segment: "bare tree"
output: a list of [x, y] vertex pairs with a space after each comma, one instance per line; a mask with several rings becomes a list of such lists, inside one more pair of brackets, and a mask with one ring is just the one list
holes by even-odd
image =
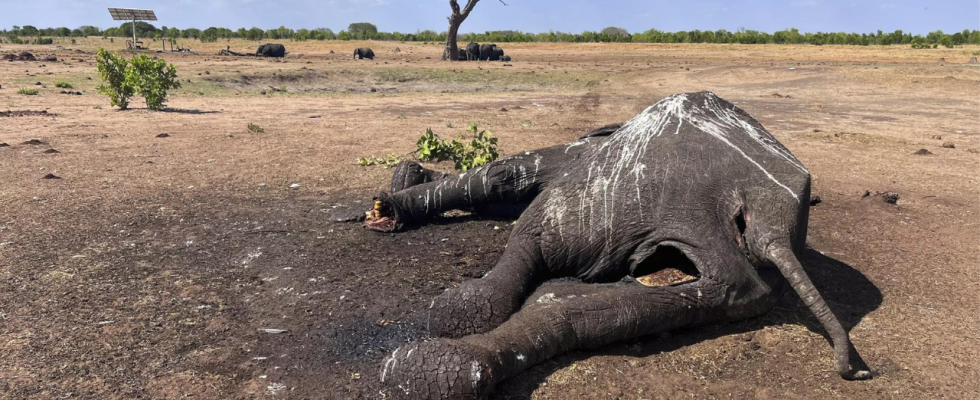
[[[466, 4], [461, 10], [457, 0], [450, 0], [450, 5], [452, 9], [452, 15], [448, 17], [449, 23], [449, 29], [447, 35], [447, 40], [446, 47], [443, 54], [443, 60], [449, 60], [453, 61], [457, 60], [458, 55], [457, 38], [458, 30], [461, 24], [468, 16], [475, 6], [481, 0], [467, 0]], [[499, 0], [502, 4], [507, 5], [503, 0]]]

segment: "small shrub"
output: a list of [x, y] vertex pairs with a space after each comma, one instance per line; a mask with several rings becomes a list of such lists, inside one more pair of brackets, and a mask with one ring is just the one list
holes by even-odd
[[126, 71], [128, 64], [126, 60], [101, 48], [100, 48], [96, 57], [97, 68], [102, 81], [102, 83], [97, 87], [98, 93], [109, 96], [111, 105], [124, 109], [128, 108], [129, 100], [134, 95], [134, 88], [127, 82]]
[[437, 162], [445, 160], [452, 160], [456, 170], [465, 171], [493, 162], [499, 157], [497, 146], [498, 139], [492, 136], [491, 132], [484, 130], [479, 130], [477, 124], [473, 123], [467, 130], [473, 137], [468, 140], [462, 136], [448, 142], [432, 132], [431, 128], [426, 130], [417, 142], [416, 156], [422, 161], [430, 161]]
[[74, 87], [70, 84], [70, 83], [62, 81], [60, 81], [55, 83], [55, 86], [58, 88], [70, 89]]
[[250, 132], [255, 133], [263, 133], [265, 132], [264, 128], [261, 127], [251, 122], [249, 122], [247, 126], [247, 130]]
[[387, 169], [398, 165], [400, 162], [405, 161], [405, 157], [394, 155], [396, 154], [389, 154], [383, 158], [372, 155], [367, 157], [360, 157], [356, 159], [357, 164], [361, 166], [370, 166], [379, 165]]
[[38, 89], [28, 88], [20, 88], [17, 93], [23, 95], [31, 95], [31, 96], [40, 94]]
[[416, 156], [422, 161], [430, 161], [437, 162], [445, 160], [452, 159], [453, 148], [447, 142], [437, 135], [433, 133], [432, 129], [428, 128], [424, 134], [416, 141], [417, 148], [415, 152]]
[[48, 45], [53, 44], [53, 39], [51, 38], [40, 38], [39, 36], [39, 38], [35, 40], [35, 43], [39, 45]]
[[466, 171], [495, 161], [499, 156], [497, 149], [497, 145], [498, 139], [492, 136], [490, 132], [486, 130], [478, 130], [477, 123], [472, 123], [468, 130], [473, 136], [469, 144], [463, 148], [458, 157], [454, 159], [456, 170]]
[[144, 97], [148, 108], [152, 110], [159, 110], [165, 107], [169, 91], [182, 87], [177, 78], [176, 68], [173, 64], [168, 65], [164, 60], [155, 60], [148, 57], [144, 53], [133, 57], [126, 71], [126, 83], [134, 88], [135, 92]]

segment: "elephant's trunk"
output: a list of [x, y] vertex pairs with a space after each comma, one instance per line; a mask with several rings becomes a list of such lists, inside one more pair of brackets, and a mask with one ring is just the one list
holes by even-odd
[[869, 379], [871, 375], [851, 343], [847, 333], [839, 321], [832, 312], [805, 272], [789, 244], [782, 241], [776, 241], [767, 248], [767, 258], [777, 267], [806, 305], [817, 318], [829, 335], [835, 348], [835, 365], [841, 377], [850, 380]]

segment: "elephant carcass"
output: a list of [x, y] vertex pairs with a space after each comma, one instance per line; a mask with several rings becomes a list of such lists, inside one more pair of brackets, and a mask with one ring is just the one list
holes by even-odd
[[375, 55], [372, 49], [368, 48], [356, 48], [353, 53], [353, 59], [363, 59], [365, 58], [374, 60]]
[[[374, 230], [393, 231], [449, 210], [492, 204], [509, 204], [524, 209], [496, 266], [482, 278], [466, 281], [436, 297], [429, 306], [428, 327], [439, 338], [405, 344], [384, 360], [380, 377], [389, 395], [395, 398], [486, 398], [497, 383], [568, 350], [591, 348], [687, 326], [734, 321], [764, 314], [774, 307], [787, 280], [827, 331], [834, 347], [836, 371], [846, 379], [867, 379], [871, 376], [846, 333], [797, 260], [805, 246], [811, 178], [806, 168], [757, 121], [739, 108], [707, 91], [674, 95], [661, 100], [618, 128], [613, 125], [571, 143], [521, 153], [458, 175], [439, 174], [412, 163], [401, 163], [395, 173], [394, 193], [380, 195], [364, 224]], [[558, 283], [542, 283], [553, 278], [566, 278]]]
[[273, 57], [280, 58], [285, 56], [286, 52], [285, 47], [281, 44], [270, 43], [259, 46], [255, 54], [258, 56], [267, 57]]
[[481, 49], [480, 43], [472, 42], [466, 45], [466, 61], [476, 61], [480, 59], [480, 47]]

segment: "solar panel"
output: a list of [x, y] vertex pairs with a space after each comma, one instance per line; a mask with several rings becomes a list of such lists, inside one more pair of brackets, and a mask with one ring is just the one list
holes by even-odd
[[114, 20], [124, 20], [131, 21], [136, 20], [153, 21], [157, 21], [154, 11], [146, 9], [138, 9], [116, 8], [108, 8], [109, 12]]

